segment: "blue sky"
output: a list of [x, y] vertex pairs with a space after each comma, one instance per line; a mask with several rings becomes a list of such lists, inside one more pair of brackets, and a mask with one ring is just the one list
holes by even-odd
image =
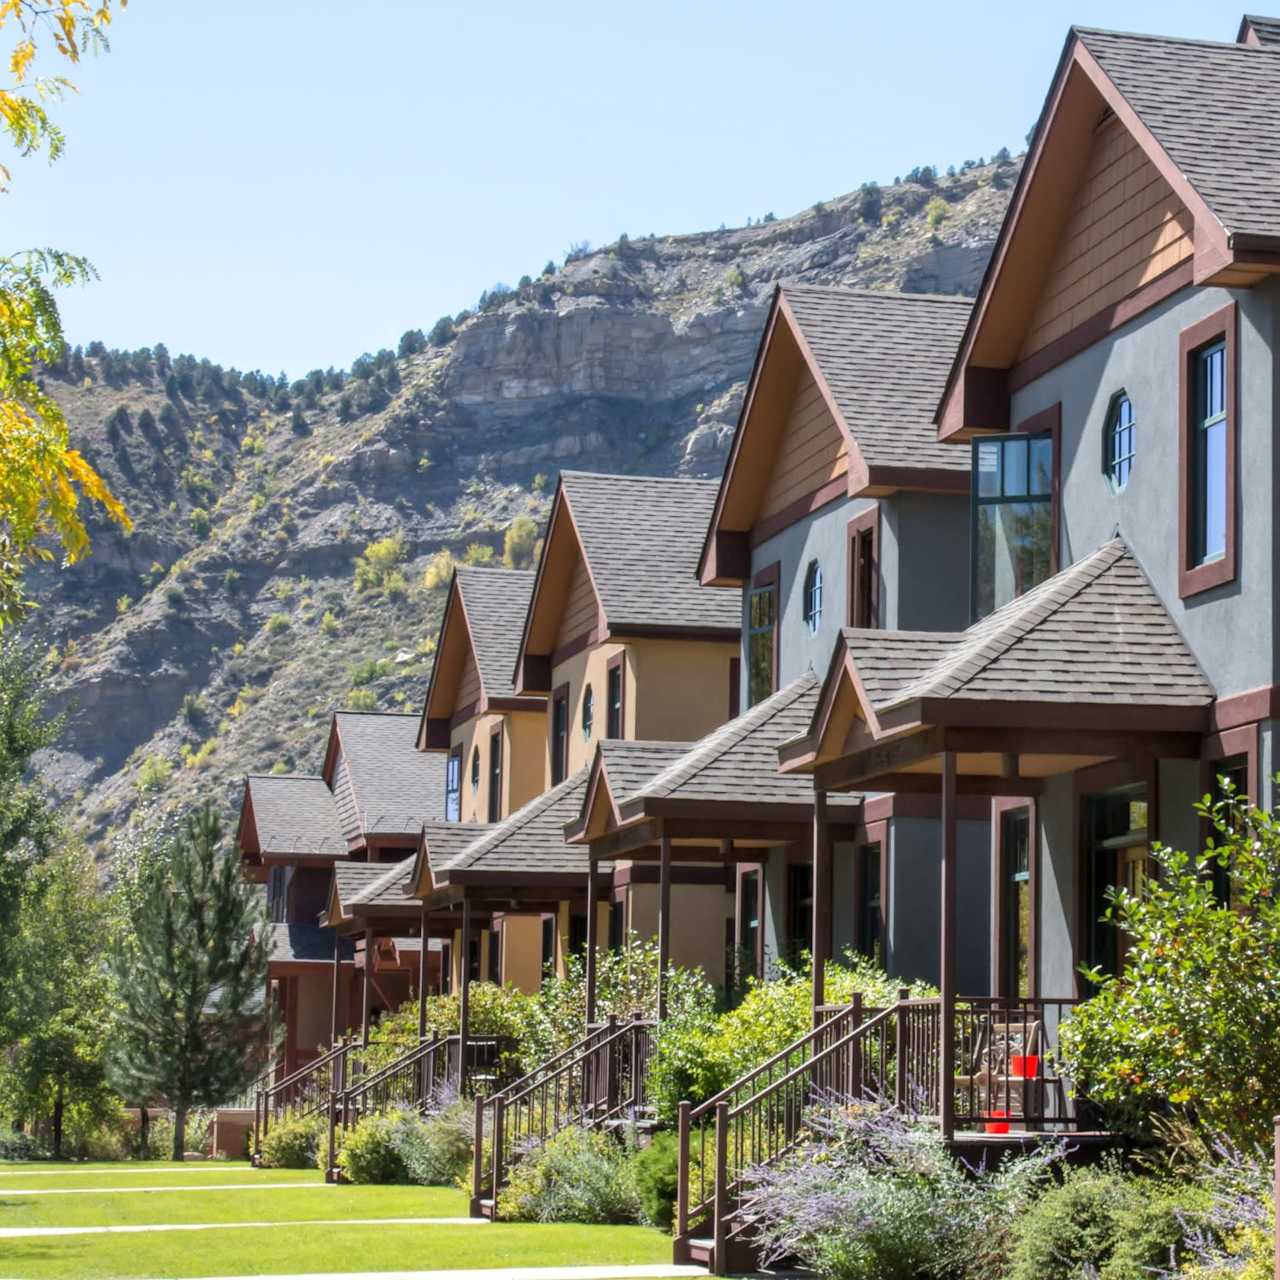
[[722, 4], [653, 0], [648, 3], [380, 0], [341, 4], [328, 0], [134, 0], [112, 28], [112, 52], [77, 69], [80, 94], [58, 111], [70, 142], [60, 163], [15, 161], [13, 193], [3, 197], [8, 249], [49, 244], [87, 254], [103, 278], [62, 300], [69, 338], [131, 348], [159, 341], [228, 364], [296, 374], [352, 359], [472, 303], [484, 288], [534, 273], [576, 241], [703, 230], [774, 212], [781, 216], [872, 179], [886, 181], [918, 164], [946, 165], [1022, 144], [1042, 101], [1069, 23], [1231, 40], [1241, 10], [1210, 1], [868, 5], [830, 0], [749, 0]]

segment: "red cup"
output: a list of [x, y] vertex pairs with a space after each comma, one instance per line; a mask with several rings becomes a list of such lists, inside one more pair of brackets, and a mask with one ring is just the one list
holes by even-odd
[[1032, 1079], [1038, 1077], [1039, 1061], [1039, 1055], [1022, 1055], [1016, 1054], [1011, 1056], [1011, 1073], [1013, 1077], [1023, 1079]]
[[[999, 1119], [997, 1120], [990, 1120], [986, 1123], [985, 1128], [986, 1132], [990, 1134], [1008, 1134], [1010, 1126], [1006, 1119]], [[1004, 1110], [992, 1110], [989, 1114], [993, 1117], [1006, 1117], [1008, 1113]]]

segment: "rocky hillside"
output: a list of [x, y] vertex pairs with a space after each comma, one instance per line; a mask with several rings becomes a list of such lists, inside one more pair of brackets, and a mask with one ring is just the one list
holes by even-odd
[[425, 688], [446, 582], [440, 550], [473, 560], [502, 552], [504, 533], [519, 514], [541, 521], [560, 467], [718, 476], [773, 285], [780, 280], [970, 293], [977, 287], [1018, 168], [1013, 160], [857, 191], [792, 216], [698, 235], [621, 240], [594, 252], [580, 246], [561, 267], [484, 295], [475, 311], [403, 338], [400, 352], [360, 358], [346, 374], [319, 371], [289, 387], [163, 352], [115, 353], [96, 344], [49, 374], [48, 386], [65, 406], [75, 439], [126, 502], [137, 526], [129, 538], [97, 524], [92, 557], [72, 570], [37, 577], [42, 624], [57, 652], [69, 730], [49, 767], [88, 837], [99, 841], [144, 799], [174, 805], [211, 795], [232, 810], [245, 771], [318, 768], [329, 711], [344, 704], [416, 711]]

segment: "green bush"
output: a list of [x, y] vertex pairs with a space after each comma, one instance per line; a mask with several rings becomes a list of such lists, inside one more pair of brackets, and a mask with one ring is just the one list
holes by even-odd
[[655, 1135], [650, 1144], [636, 1151], [631, 1160], [631, 1174], [644, 1219], [653, 1226], [671, 1231], [678, 1189], [678, 1140], [671, 1132], [662, 1132]]
[[1145, 1280], [1164, 1267], [1175, 1272], [1183, 1254], [1185, 1230], [1181, 1215], [1193, 1214], [1205, 1204], [1202, 1192], [1157, 1180], [1130, 1177], [1114, 1167], [1069, 1170], [1058, 1184], [1045, 1191], [1014, 1224], [1009, 1280], [1071, 1280], [1094, 1275], [1100, 1280]]
[[641, 1208], [630, 1173], [627, 1152], [613, 1137], [601, 1132], [570, 1128], [564, 1129], [539, 1150], [514, 1166], [508, 1184], [499, 1195], [498, 1216], [507, 1221], [592, 1223], [596, 1224], [633, 1223], [640, 1220]]
[[9, 1161], [37, 1161], [51, 1158], [49, 1153], [42, 1143], [29, 1133], [10, 1131], [0, 1131], [0, 1162]]
[[417, 1123], [414, 1117], [394, 1113], [368, 1116], [344, 1134], [337, 1157], [337, 1164], [345, 1179], [354, 1184], [386, 1184], [408, 1182], [408, 1174], [399, 1146], [401, 1130], [408, 1124]]
[[453, 1185], [466, 1175], [471, 1167], [474, 1132], [474, 1108], [465, 1101], [459, 1100], [450, 1103], [434, 1114], [403, 1125], [397, 1132], [396, 1143], [409, 1180], [420, 1185], [444, 1186]]
[[[314, 1167], [319, 1159], [327, 1160], [327, 1122], [323, 1115], [285, 1119], [270, 1127], [262, 1142], [261, 1160], [264, 1167], [275, 1168], [302, 1169]], [[322, 1155], [321, 1147], [326, 1148]]]

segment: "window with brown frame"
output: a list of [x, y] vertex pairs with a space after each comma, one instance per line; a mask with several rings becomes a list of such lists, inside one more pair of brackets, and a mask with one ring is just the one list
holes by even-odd
[[993, 816], [996, 823], [998, 888], [997, 893], [998, 927], [998, 994], [1008, 997], [1027, 998], [1034, 994], [1034, 946], [1035, 888], [1032, 854], [1033, 845], [1032, 814], [1028, 805], [999, 809]]
[[748, 602], [747, 654], [748, 664], [748, 705], [753, 706], [771, 695], [777, 687], [779, 658], [778, 647], [778, 597], [780, 565], [776, 562], [755, 575]]
[[566, 779], [568, 769], [569, 709], [569, 685], [561, 685], [553, 694], [552, 706], [551, 741], [551, 780], [553, 787]]
[[1179, 334], [1179, 476], [1180, 598], [1186, 598], [1235, 579], [1237, 531], [1236, 476], [1238, 449], [1237, 390], [1237, 306], [1233, 302]]
[[729, 668], [728, 718], [732, 720], [737, 718], [740, 713], [741, 677], [741, 663], [740, 658], [730, 658]]
[[792, 964], [798, 963], [803, 953], [808, 951], [812, 945], [813, 897], [814, 888], [812, 863], [808, 861], [787, 863], [787, 959]]
[[848, 625], [859, 628], [876, 628], [879, 624], [878, 543], [879, 525], [879, 505], [860, 514], [849, 522], [847, 552], [849, 583], [847, 613]]
[[462, 744], [457, 744], [449, 752], [446, 770], [446, 812], [445, 816], [447, 821], [455, 822], [460, 820], [461, 771], [462, 765]]
[[500, 728], [493, 731], [490, 736], [489, 753], [489, 773], [488, 822], [497, 823], [502, 817], [503, 764], [502, 732]]
[[625, 655], [619, 654], [609, 660], [607, 671], [606, 692], [607, 696], [606, 719], [606, 736], [610, 739], [622, 739], [625, 735]]

